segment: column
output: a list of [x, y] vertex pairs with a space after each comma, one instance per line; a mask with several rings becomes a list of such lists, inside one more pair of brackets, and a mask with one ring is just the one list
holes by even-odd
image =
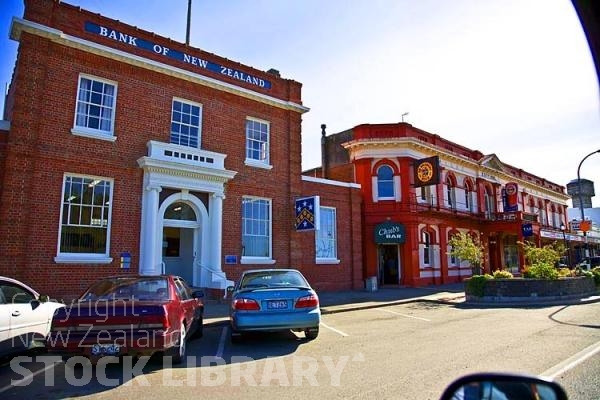
[[162, 248], [162, 243], [158, 243], [158, 231], [157, 233], [158, 219], [159, 194], [162, 189], [160, 186], [155, 186], [147, 185], [143, 194], [142, 209], [140, 254], [140, 275], [158, 275], [162, 273], [161, 263], [162, 257], [160, 252]]
[[223, 201], [226, 196], [222, 193], [213, 193], [210, 197], [209, 211], [210, 227], [211, 240], [210, 253], [210, 267], [215, 270], [221, 271], [222, 235], [222, 227]]

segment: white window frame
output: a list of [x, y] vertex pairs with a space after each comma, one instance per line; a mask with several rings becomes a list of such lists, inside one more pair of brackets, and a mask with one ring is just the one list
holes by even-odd
[[455, 187], [453, 182], [451, 178], [447, 176], [446, 180], [446, 184], [447, 202], [448, 207], [452, 209], [457, 209], [456, 198]]
[[[201, 149], [202, 127], [202, 121], [203, 105], [199, 103], [177, 97], [173, 97], [172, 103], [171, 114], [170, 137], [170, 143], [186, 147]], [[199, 109], [198, 118], [198, 124], [194, 125], [191, 121], [187, 123], [183, 121], [174, 121], [173, 117], [175, 112], [175, 102], [177, 102], [191, 107], [195, 107]], [[173, 132], [173, 124], [177, 124], [181, 126], [185, 126], [189, 128], [187, 129], [196, 128], [198, 131], [197, 139], [196, 137], [197, 142], [196, 146], [192, 146], [188, 144], [182, 144], [180, 139], [178, 143], [173, 141], [173, 135], [181, 135], [181, 132]], [[188, 132], [187, 136], [188, 138], [191, 136]], [[193, 117], [190, 112], [189, 117]]]
[[[97, 139], [114, 142], [117, 138], [115, 135], [114, 128], [116, 116], [116, 107], [118, 91], [118, 84], [113, 81], [86, 74], [80, 74], [78, 80], [78, 85], [76, 94], [73, 127], [70, 132], [74, 135]], [[98, 82], [104, 85], [109, 85], [113, 86], [113, 101], [111, 111], [110, 130], [105, 130], [78, 125], [78, 109], [80, 105], [80, 95], [82, 80], [84, 79], [90, 80], [93, 82]]]
[[[333, 207], [322, 207], [320, 209], [319, 226], [315, 233], [315, 255], [317, 264], [339, 264], [340, 260], [338, 259], [337, 244], [337, 210]], [[333, 257], [324, 257], [319, 255], [319, 249], [321, 244], [333, 249]], [[327, 219], [324, 216], [328, 213], [332, 213], [333, 226], [325, 227], [323, 222]], [[327, 233], [332, 233], [332, 237], [327, 238], [322, 237]], [[324, 240], [327, 243], [323, 243]]]
[[485, 211], [485, 215], [487, 219], [491, 219], [494, 212], [494, 204], [493, 200], [492, 195], [491, 196], [485, 188], [484, 190], [484, 195]]
[[[377, 186], [376, 192], [377, 190], [377, 199], [380, 200], [395, 200], [396, 198], [396, 189], [394, 169], [389, 165], [387, 164], [383, 164], [378, 167], [376, 177]], [[379, 185], [380, 181], [379, 176], [379, 171], [383, 168], [388, 168], [392, 171], [392, 176], [389, 182], [391, 185], [393, 191], [392, 196], [380, 196], [379, 189]], [[384, 182], [388, 182], [389, 181], [382, 181]]]
[[[105, 177], [84, 175], [78, 174], [66, 173], [63, 175], [60, 213], [57, 247], [57, 255], [54, 260], [57, 263], [68, 263], [107, 264], [113, 262], [110, 256], [111, 227], [112, 223], [112, 205], [114, 201], [114, 179]], [[89, 180], [90, 184], [97, 183], [104, 181], [110, 184], [108, 206], [108, 216], [106, 224], [106, 248], [104, 254], [94, 253], [70, 253], [61, 251], [61, 241], [63, 226], [63, 214], [67, 205], [70, 200], [65, 200], [65, 191], [68, 178], [77, 178]]]
[[244, 248], [240, 261], [241, 264], [274, 264], [272, 244], [273, 240], [273, 231], [272, 226], [273, 220], [272, 199], [252, 196], [243, 196], [242, 199], [241, 221], [242, 247], [243, 245], [243, 239], [246, 234], [244, 231], [246, 227], [245, 223], [244, 204], [245, 201], [265, 201], [268, 205], [269, 218], [267, 226], [269, 231], [268, 236], [268, 250], [269, 254], [266, 256], [248, 256], [244, 254]]
[[[260, 119], [251, 117], [247, 117], [245, 121], [244, 129], [245, 135], [245, 165], [259, 168], [268, 169], [272, 169], [272, 165], [270, 163], [271, 134], [270, 131], [270, 122], [265, 120]], [[266, 148], [264, 151], [265, 155], [264, 159], [256, 159], [248, 157], [249, 149], [248, 143], [250, 139], [249, 137], [248, 122], [253, 122], [266, 125], [267, 129], [267, 135]]]

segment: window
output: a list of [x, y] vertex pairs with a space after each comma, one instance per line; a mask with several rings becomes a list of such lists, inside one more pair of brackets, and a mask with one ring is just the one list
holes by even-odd
[[424, 231], [422, 232], [423, 254], [423, 264], [426, 265], [430, 265], [431, 240], [429, 232]]
[[0, 304], [2, 303], [2, 299], [7, 304], [27, 304], [36, 299], [35, 295], [29, 291], [22, 287], [14, 283], [10, 282], [3, 282], [0, 286]]
[[267, 199], [245, 197], [242, 201], [242, 257], [250, 257], [271, 258], [271, 201]]
[[269, 165], [269, 123], [267, 122], [254, 119], [246, 119], [246, 162], [254, 165], [259, 164]]
[[384, 165], [379, 167], [377, 171], [377, 181], [378, 199], [394, 199], [394, 184], [393, 177], [394, 173], [392, 168], [388, 165]]
[[79, 85], [76, 106], [76, 112], [73, 133], [85, 136], [100, 137], [100, 138], [113, 137], [114, 133], [114, 124], [116, 93], [116, 84], [105, 80], [82, 75], [79, 79]]
[[336, 209], [328, 207], [320, 207], [319, 226], [315, 236], [316, 240], [315, 246], [316, 248], [316, 259], [328, 259], [337, 260], [337, 244], [336, 221]]
[[453, 254], [455, 250], [455, 246], [451, 244], [449, 254], [450, 252], [450, 265], [453, 266], [457, 266], [458, 264], [458, 260], [455, 254]]
[[465, 204], [466, 208], [469, 212], [473, 212], [474, 208], [473, 199], [473, 191], [472, 186], [470, 181], [465, 182]]
[[109, 250], [110, 221], [112, 194], [112, 182], [104, 178], [100, 178], [77, 176], [65, 176], [64, 180], [58, 255], [67, 257], [76, 255], [80, 258], [85, 257], [96, 258], [109, 256]]
[[449, 176], [447, 176], [446, 181], [447, 198], [448, 206], [453, 209], [457, 208], [456, 207], [455, 192], [454, 184], [452, 178]]
[[177, 99], [174, 99], [172, 105], [171, 132], [170, 143], [196, 148], [199, 148], [201, 124], [201, 105]]
[[489, 190], [487, 187], [485, 190], [484, 196], [485, 210], [485, 214], [487, 219], [491, 219], [492, 215], [494, 211], [494, 208], [492, 196], [490, 195]]

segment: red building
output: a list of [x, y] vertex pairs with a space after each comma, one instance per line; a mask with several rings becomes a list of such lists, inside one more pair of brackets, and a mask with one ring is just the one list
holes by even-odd
[[561, 224], [568, 226], [566, 219], [567, 197], [564, 187], [504, 163], [494, 154], [485, 155], [404, 123], [392, 124], [364, 124], [347, 131], [328, 136], [323, 133], [323, 168], [309, 173], [360, 183], [363, 200], [363, 260], [365, 277], [377, 277], [380, 284], [405, 285], [414, 286], [458, 282], [472, 274], [470, 265], [449, 255], [451, 248], [448, 241], [458, 232], [470, 234], [484, 246], [484, 270], [488, 272], [503, 268], [518, 275], [525, 263], [517, 243], [524, 240], [533, 241], [539, 245], [562, 239]]
[[[277, 70], [261, 71], [56, 0], [26, 0], [23, 18], [13, 18], [10, 36], [20, 44], [0, 133], [0, 274], [17, 278], [54, 297], [73, 297], [98, 277], [115, 274], [179, 274], [196, 286], [223, 289], [245, 269], [267, 267], [298, 267], [319, 290], [334, 290], [362, 287], [361, 197], [357, 184], [301, 176], [301, 115], [309, 110], [302, 104], [301, 83], [281, 78]], [[319, 230], [295, 231], [295, 199], [318, 196]]]

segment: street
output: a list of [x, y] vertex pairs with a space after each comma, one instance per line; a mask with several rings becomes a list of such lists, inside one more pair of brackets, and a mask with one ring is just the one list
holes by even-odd
[[483, 371], [508, 371], [550, 376], [563, 385], [571, 399], [600, 399], [600, 303], [582, 305], [517, 308], [477, 308], [426, 302], [404, 304], [323, 315], [320, 336], [315, 341], [306, 341], [302, 335], [290, 332], [248, 336], [241, 344], [229, 344], [226, 325], [206, 326], [204, 337], [188, 344], [188, 365], [174, 367], [164, 366], [161, 358], [146, 360], [123, 359], [120, 363], [109, 359], [95, 367], [76, 365], [77, 358], [67, 361], [53, 360], [46, 354], [29, 355], [0, 367], [0, 395], [4, 399], [38, 398], [43, 399], [76, 398], [111, 399], [152, 397], [156, 399], [207, 397], [212, 399], [247, 398], [276, 399], [289, 396], [289, 390], [294, 390], [294, 397], [314, 398], [381, 399], [437, 399], [452, 380], [467, 373]]

